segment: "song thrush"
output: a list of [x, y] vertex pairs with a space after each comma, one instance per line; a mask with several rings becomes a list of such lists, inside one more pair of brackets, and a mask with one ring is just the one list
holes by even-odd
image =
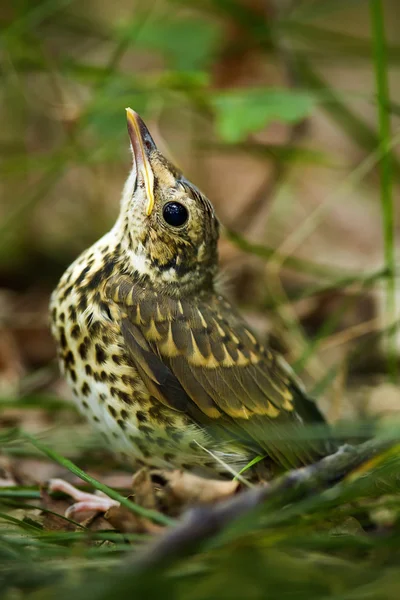
[[179, 467], [197, 470], [210, 475], [239, 469], [257, 455], [266, 455], [271, 462], [284, 468], [296, 467], [314, 461], [328, 452], [328, 441], [300, 437], [306, 423], [322, 423], [323, 419], [315, 404], [307, 397], [282, 357], [260, 343], [243, 319], [216, 287], [218, 222], [211, 202], [160, 153], [143, 121], [133, 110], [127, 109], [128, 128], [133, 155], [133, 166], [123, 191], [120, 213], [113, 228], [75, 261], [64, 274], [51, 299], [52, 329], [58, 345], [60, 364], [80, 409], [102, 433], [112, 447], [134, 461], [162, 468]]

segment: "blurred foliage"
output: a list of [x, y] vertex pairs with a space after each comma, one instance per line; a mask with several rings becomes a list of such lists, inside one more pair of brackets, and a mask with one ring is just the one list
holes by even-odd
[[213, 102], [216, 113], [216, 120], [220, 137], [224, 140], [230, 142], [236, 142], [246, 138], [248, 134], [258, 131], [274, 121], [281, 121], [289, 123], [300, 121], [310, 114], [314, 104], [312, 97], [304, 93], [277, 90], [265, 88], [253, 89], [247, 88], [239, 91], [235, 90], [216, 95]]
[[[346, 3], [294, 2], [281, 10], [280, 3], [272, 3], [265, 16], [262, 3], [249, 3], [232, 0], [183, 1], [118, 3], [114, 8], [99, 8], [95, 0], [84, 5], [68, 0], [2, 3], [1, 90], [1, 161], [3, 221], [0, 231], [0, 259], [6, 266], [14, 257], [23, 263], [27, 248], [34, 247], [51, 261], [61, 251], [69, 253], [65, 245], [38, 236], [30, 221], [37, 205], [58, 194], [58, 188], [74, 168], [91, 170], [92, 178], [102, 165], [123, 164], [128, 161], [123, 107], [132, 106], [146, 118], [157, 116], [163, 123], [171, 113], [180, 114], [180, 128], [196, 127], [196, 144], [242, 141], [272, 122], [291, 123], [302, 121], [319, 104], [364, 151], [376, 150], [380, 136], [362, 117], [352, 110], [343, 92], [333, 91], [317, 72], [311, 59], [320, 57], [340, 63], [345, 53], [346, 61], [371, 61], [369, 39], [327, 30], [314, 22], [320, 17], [345, 9]], [[224, 63], [251, 52], [263, 53], [267, 59], [283, 57], [289, 80], [294, 77], [296, 84], [276, 90], [268, 84], [218, 90], [218, 71]], [[88, 238], [103, 230], [107, 218], [100, 204], [90, 232], [81, 223], [80, 234]], [[320, 160], [318, 152], [296, 147], [296, 160]], [[97, 191], [79, 190], [90, 212], [94, 199], [84, 199]], [[283, 163], [292, 158], [289, 149], [281, 148], [278, 160]], [[389, 59], [398, 62], [400, 47], [390, 47]], [[215, 122], [215, 135], [211, 137], [207, 124]], [[285, 49], [290, 47], [290, 57], [284, 60]]]

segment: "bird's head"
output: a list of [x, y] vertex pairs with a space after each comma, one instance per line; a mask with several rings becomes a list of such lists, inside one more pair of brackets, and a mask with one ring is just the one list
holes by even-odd
[[178, 296], [197, 292], [212, 286], [217, 266], [218, 221], [210, 201], [173, 166], [158, 150], [152, 137], [142, 119], [132, 109], [127, 109], [127, 119], [133, 157], [133, 165], [123, 192], [120, 217], [116, 225], [123, 230], [123, 245], [129, 261], [129, 270], [149, 281], [156, 290]]

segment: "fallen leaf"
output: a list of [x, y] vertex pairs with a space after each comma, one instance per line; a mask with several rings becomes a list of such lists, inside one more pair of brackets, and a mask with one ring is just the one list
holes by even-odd
[[171, 471], [151, 471], [153, 481], [156, 480], [163, 482], [163, 489], [165, 494], [164, 501], [167, 499], [170, 506], [175, 504], [179, 506], [197, 504], [204, 504], [216, 502], [223, 500], [235, 494], [240, 488], [240, 482], [231, 480], [226, 481], [211, 479], [206, 479], [185, 471], [177, 470]]
[[[165, 528], [152, 522], [148, 519], [140, 516], [134, 513], [124, 506], [113, 506], [105, 513], [104, 517], [114, 528], [123, 533], [142, 533], [157, 534], [162, 532]], [[132, 495], [127, 498], [136, 501]]]
[[75, 531], [77, 526], [69, 520], [64, 517], [65, 512], [69, 505], [68, 500], [57, 498], [47, 492], [47, 490], [44, 485], [41, 490], [41, 500], [42, 508], [47, 510], [43, 510], [43, 526], [45, 530], [52, 531]]
[[146, 468], [142, 468], [134, 474], [132, 481], [132, 486], [134, 501], [142, 507], [145, 508], [158, 510], [158, 506], [155, 492], [154, 483], [152, 480], [150, 471]]
[[[125, 507], [121, 506], [114, 506], [109, 509], [104, 517], [118, 530], [124, 533], [146, 533], [155, 534], [160, 532], [165, 528], [155, 524], [150, 520], [133, 513]], [[129, 498], [139, 505], [144, 508], [155, 510], [159, 510], [159, 504], [157, 500], [154, 482], [152, 480], [150, 472], [147, 468], [142, 468], [134, 474], [132, 481], [132, 487], [133, 493]]]

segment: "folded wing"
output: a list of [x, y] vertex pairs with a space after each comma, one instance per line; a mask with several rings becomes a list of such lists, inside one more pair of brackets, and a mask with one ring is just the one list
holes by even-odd
[[163, 403], [176, 410], [185, 412], [214, 435], [230, 436], [255, 452], [268, 454], [274, 461], [288, 468], [315, 461], [329, 451], [328, 443], [318, 439], [301, 439], [304, 423], [325, 423], [316, 406], [301, 390], [290, 369], [283, 359], [262, 346], [245, 323], [224, 298], [211, 294], [189, 300], [179, 300], [159, 295], [120, 279], [110, 283], [107, 289], [108, 298], [117, 304], [122, 334], [126, 345], [150, 392]]

